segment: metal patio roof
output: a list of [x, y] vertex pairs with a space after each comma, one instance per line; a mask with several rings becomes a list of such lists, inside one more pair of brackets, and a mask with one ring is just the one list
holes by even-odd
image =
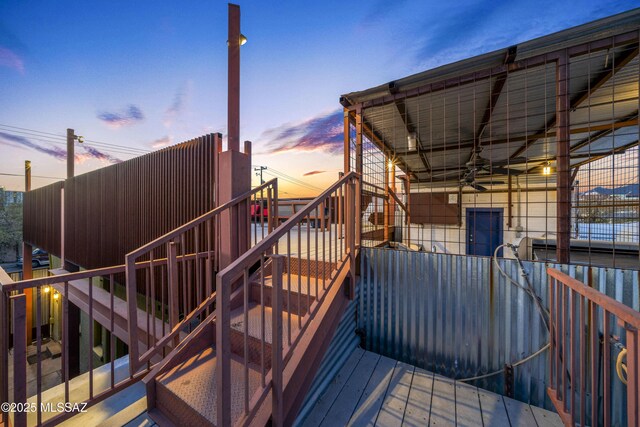
[[[565, 50], [569, 58], [569, 76], [571, 147], [571, 166], [575, 167], [598, 157], [622, 151], [638, 144], [638, 76], [640, 72], [638, 45], [640, 22], [640, 8], [630, 11], [499, 50], [423, 72], [368, 89], [343, 95], [340, 102], [353, 114], [357, 108], [361, 109], [368, 137], [397, 161], [398, 166], [416, 182], [452, 181], [460, 179], [474, 149], [481, 149], [481, 157], [491, 162], [508, 160], [510, 169], [532, 172], [548, 162], [553, 168], [555, 159], [556, 64], [551, 55]], [[410, 151], [406, 137], [414, 131], [418, 141], [417, 148]]]

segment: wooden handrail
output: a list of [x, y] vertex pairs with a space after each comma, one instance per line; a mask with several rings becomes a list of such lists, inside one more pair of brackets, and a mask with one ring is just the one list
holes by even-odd
[[608, 312], [614, 315], [628, 324], [636, 328], [640, 328], [640, 312], [636, 311], [629, 307], [594, 289], [556, 269], [549, 267], [547, 270], [547, 274], [591, 301], [600, 306]]
[[332, 193], [344, 184], [353, 179], [358, 177], [358, 173], [351, 171], [331, 186], [318, 196], [303, 209], [297, 213], [267, 236], [256, 245], [224, 269], [218, 273], [219, 280], [225, 281], [230, 280], [234, 280], [245, 268], [250, 266], [254, 261], [257, 255], [264, 253], [267, 249], [277, 243], [279, 239], [292, 229], [296, 224], [302, 220], [324, 201], [329, 198]]
[[230, 208], [249, 198], [254, 194], [264, 190], [277, 182], [277, 177], [255, 188], [238, 196], [231, 200], [196, 218], [144, 245], [130, 252], [126, 256], [127, 260], [133, 260], [148, 251], [170, 241], [184, 232], [191, 229], [204, 222], [216, 216], [225, 210]]

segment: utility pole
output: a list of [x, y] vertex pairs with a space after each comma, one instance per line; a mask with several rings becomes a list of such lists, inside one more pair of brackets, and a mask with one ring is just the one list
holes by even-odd
[[259, 176], [260, 178], [260, 185], [264, 184], [265, 182], [263, 179], [263, 171], [268, 169], [267, 168], [266, 166], [260, 166], [258, 167], [254, 167], [254, 171], [256, 171], [256, 176]]

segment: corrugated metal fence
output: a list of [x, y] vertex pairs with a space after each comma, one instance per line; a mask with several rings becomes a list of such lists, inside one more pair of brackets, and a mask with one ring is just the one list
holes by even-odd
[[[521, 289], [513, 285], [492, 263], [491, 258], [415, 252], [376, 248], [362, 248], [358, 325], [366, 331], [366, 349], [451, 377], [467, 378], [503, 370], [505, 363], [514, 363], [532, 354], [548, 343], [547, 332], [530, 296]], [[637, 310], [640, 304], [638, 271], [579, 266], [555, 265], [536, 262], [524, 262], [524, 268], [535, 291], [546, 308], [548, 288], [546, 267], [553, 266]], [[551, 409], [551, 405], [546, 396], [547, 352], [514, 369], [514, 398]], [[499, 259], [500, 265], [507, 275], [524, 287], [526, 282], [515, 259]], [[475, 381], [475, 385], [504, 394], [504, 375], [499, 374], [488, 378]]]

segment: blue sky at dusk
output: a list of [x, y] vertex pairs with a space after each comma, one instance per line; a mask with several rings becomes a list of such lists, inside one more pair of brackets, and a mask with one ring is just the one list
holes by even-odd
[[[212, 132], [226, 133], [226, 65], [227, 3], [222, 1], [119, 1], [101, 2], [0, 0], [0, 174], [22, 174], [24, 160], [31, 159], [35, 176], [63, 177], [65, 173], [64, 148], [59, 138], [69, 126], [89, 140], [129, 147], [128, 151], [90, 143], [77, 150], [77, 174], [133, 157], [140, 150], [152, 150]], [[395, 1], [241, 2], [242, 32], [249, 38], [241, 53], [241, 140], [253, 140], [254, 164], [267, 166], [305, 182], [311, 187], [284, 186], [285, 196], [311, 195], [335, 180], [342, 164], [342, 115], [338, 101], [340, 94], [366, 88], [444, 64], [500, 48], [640, 6], [639, 1], [488, 1]], [[0, 175], [0, 186], [22, 191], [23, 178]], [[35, 178], [34, 187], [51, 183], [51, 179]], [[29, 130], [48, 132], [50, 137]]]

